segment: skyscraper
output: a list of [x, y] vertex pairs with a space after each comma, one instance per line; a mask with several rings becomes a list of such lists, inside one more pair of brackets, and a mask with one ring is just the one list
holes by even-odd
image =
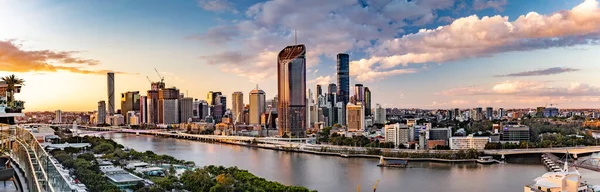
[[244, 104], [243, 93], [241, 92], [234, 92], [232, 95], [232, 109], [231, 107], [232, 113], [232, 117], [233, 122], [241, 121], [237, 118], [241, 118], [243, 110], [244, 110]]
[[147, 124], [148, 122], [148, 97], [146, 96], [140, 96], [140, 116], [139, 118], [140, 124]]
[[316, 85], [317, 88], [316, 89], [317, 99], [319, 95], [322, 95], [322, 89], [321, 85]]
[[121, 96], [121, 112], [125, 119], [126, 124], [130, 124], [129, 119], [129, 111], [139, 112], [140, 108], [140, 95], [138, 91], [128, 91], [130, 92], [122, 93]]
[[193, 98], [189, 97], [184, 97], [183, 99], [179, 99], [178, 105], [179, 113], [179, 122], [182, 123], [188, 122], [193, 116]]
[[364, 103], [364, 88], [362, 84], [355, 84], [355, 93], [354, 98], [356, 103], [360, 102], [364, 104], [363, 101]]
[[348, 131], [360, 131], [365, 129], [365, 123], [364, 108], [362, 104], [358, 102], [359, 103], [353, 104], [348, 104], [347, 107], [347, 120], [348, 118], [347, 127]]
[[370, 116], [372, 112], [371, 111], [371, 92], [368, 87], [365, 87], [364, 90], [364, 100], [365, 116]]
[[105, 124], [106, 122], [106, 102], [104, 101], [99, 101], [98, 104], [98, 109], [97, 124]]
[[107, 79], [108, 97], [108, 115], [110, 116], [114, 115], [115, 109], [115, 105], [114, 94], [115, 90], [114, 89], [115, 77], [113, 72], [109, 72], [108, 74], [107, 72]]
[[56, 110], [55, 112], [55, 116], [54, 123], [61, 124], [59, 123], [63, 123], [62, 118], [62, 111], [60, 110]]
[[487, 107], [486, 110], [486, 119], [491, 120], [493, 119], [493, 108], [491, 107]]
[[262, 113], [266, 111], [266, 96], [264, 91], [260, 90], [258, 86], [253, 90], [251, 91], [249, 97], [250, 101], [249, 112], [249, 123], [253, 125], [260, 124], [260, 117]]
[[338, 100], [342, 101], [344, 105], [348, 103], [349, 101], [349, 55], [347, 54], [341, 53], [337, 55], [337, 94], [339, 98]]
[[306, 137], [306, 116], [306, 61], [305, 59], [306, 49], [304, 45], [292, 45], [283, 49], [278, 55], [278, 95], [279, 99], [278, 112], [278, 117], [279, 135], [282, 136], [285, 134], [289, 136], [302, 137]]
[[158, 92], [158, 124], [169, 124], [178, 123], [179, 118], [178, 113], [178, 105], [177, 101], [179, 97], [179, 89], [175, 88], [166, 88], [164, 89], [160, 89]]

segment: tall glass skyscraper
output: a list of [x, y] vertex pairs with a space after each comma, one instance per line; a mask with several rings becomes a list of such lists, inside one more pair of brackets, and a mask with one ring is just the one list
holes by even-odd
[[285, 47], [278, 55], [278, 95], [279, 99], [278, 103], [278, 115], [279, 135], [282, 136], [285, 134], [289, 136], [298, 137], [306, 137], [306, 77], [306, 62], [305, 58], [306, 50], [304, 45], [300, 44], [301, 45], [293, 45]]
[[337, 94], [339, 98], [339, 100], [343, 102], [344, 105], [348, 103], [349, 101], [349, 55], [347, 54], [341, 53], [337, 55]]
[[371, 99], [371, 92], [369, 88], [368, 87], [364, 87], [364, 102], [365, 116], [371, 116], [371, 104], [372, 106]]
[[337, 95], [338, 99], [337, 100], [342, 102], [342, 113], [341, 115], [342, 119], [339, 119], [338, 122], [339, 124], [346, 125], [346, 105], [348, 104], [350, 95], [349, 78], [349, 55], [344, 53], [337, 54]]
[[115, 111], [115, 103], [114, 94], [115, 90], [114, 89], [115, 77], [113, 72], [109, 72], [108, 74], [107, 72], [107, 80], [108, 98], [108, 115], [110, 116], [114, 115]]

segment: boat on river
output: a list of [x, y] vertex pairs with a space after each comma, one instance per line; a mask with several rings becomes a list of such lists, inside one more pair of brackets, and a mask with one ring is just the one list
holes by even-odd
[[376, 166], [383, 167], [393, 167], [402, 168], [406, 168], [408, 163], [408, 160], [404, 160], [400, 159], [396, 160], [385, 160], [383, 156], [380, 156], [380, 163]]
[[494, 159], [492, 158], [494, 157], [488, 156], [482, 156], [477, 159], [477, 163], [484, 164], [490, 164], [499, 163], [499, 161]]

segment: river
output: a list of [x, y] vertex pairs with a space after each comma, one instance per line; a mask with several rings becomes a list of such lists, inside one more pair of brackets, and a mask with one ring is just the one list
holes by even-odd
[[[288, 185], [302, 186], [323, 192], [348, 192], [357, 190], [357, 186], [361, 185], [361, 191], [372, 191], [372, 187], [378, 179], [380, 182], [376, 190], [385, 192], [392, 191], [486, 191], [490, 192], [523, 191], [524, 185], [529, 184], [535, 178], [547, 172], [543, 165], [497, 164], [493, 165], [467, 164], [451, 164], [428, 162], [409, 162], [410, 168], [383, 168], [377, 167], [378, 159], [354, 158], [347, 158], [278, 151], [225, 144], [206, 143], [180, 139], [118, 133], [103, 135], [127, 147], [140, 151], [150, 150], [158, 154], [167, 154], [179, 159], [195, 162], [197, 166], [211, 165], [234, 166], [245, 169], [258, 176]], [[583, 171], [584, 179], [590, 178], [587, 183], [600, 184], [600, 174], [589, 171]]]

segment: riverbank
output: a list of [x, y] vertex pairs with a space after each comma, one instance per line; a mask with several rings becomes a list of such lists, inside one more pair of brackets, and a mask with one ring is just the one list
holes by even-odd
[[[266, 149], [280, 151], [300, 153], [304, 153], [327, 156], [335, 156], [345, 158], [379, 158], [383, 155], [385, 159], [393, 159], [415, 161], [442, 162], [443, 163], [476, 163], [480, 153], [476, 150], [443, 151], [443, 152], [438, 151], [434, 153], [426, 152], [427, 153], [411, 152], [410, 153], [404, 152], [391, 152], [381, 151], [381, 149], [375, 149], [376, 151], [371, 151], [368, 149], [365, 151], [356, 151], [347, 149], [343, 150], [338, 150], [328, 149], [325, 146], [325, 151], [321, 151], [324, 149], [301, 149], [297, 147], [291, 147], [279, 146], [271, 144], [255, 144], [222, 140], [213, 140], [207, 141], [199, 139], [190, 135], [186, 135], [171, 133], [163, 133], [159, 134], [146, 132], [139, 132], [139, 134], [168, 137], [196, 141], [211, 143], [221, 143], [256, 148]], [[120, 132], [126, 134], [135, 134], [137, 133], [125, 132]]]
[[[157, 154], [152, 151], [139, 152], [133, 149], [129, 149], [111, 139], [107, 139], [103, 137], [86, 136], [81, 138], [71, 137], [62, 139], [68, 143], [80, 142], [91, 143], [91, 150], [84, 150], [77, 148], [68, 147], [63, 150], [55, 150], [50, 153], [65, 167], [73, 170], [78, 179], [88, 187], [90, 191], [120, 191], [126, 188], [135, 191], [179, 191], [183, 190], [192, 191], [274, 191], [285, 192], [289, 191], [300, 192], [314, 192], [308, 188], [292, 185], [285, 185], [259, 177], [246, 170], [230, 167], [209, 165], [201, 167], [196, 167], [194, 162], [181, 160], [165, 154]], [[139, 177], [140, 181], [123, 183], [115, 183], [113, 178], [107, 180], [102, 170], [108, 170], [113, 171], [117, 169], [121, 172], [126, 171]], [[145, 168], [158, 170], [164, 174], [160, 178], [145, 172]], [[130, 165], [144, 163], [146, 167], [130, 167]], [[164, 165], [169, 166], [165, 169]]]

